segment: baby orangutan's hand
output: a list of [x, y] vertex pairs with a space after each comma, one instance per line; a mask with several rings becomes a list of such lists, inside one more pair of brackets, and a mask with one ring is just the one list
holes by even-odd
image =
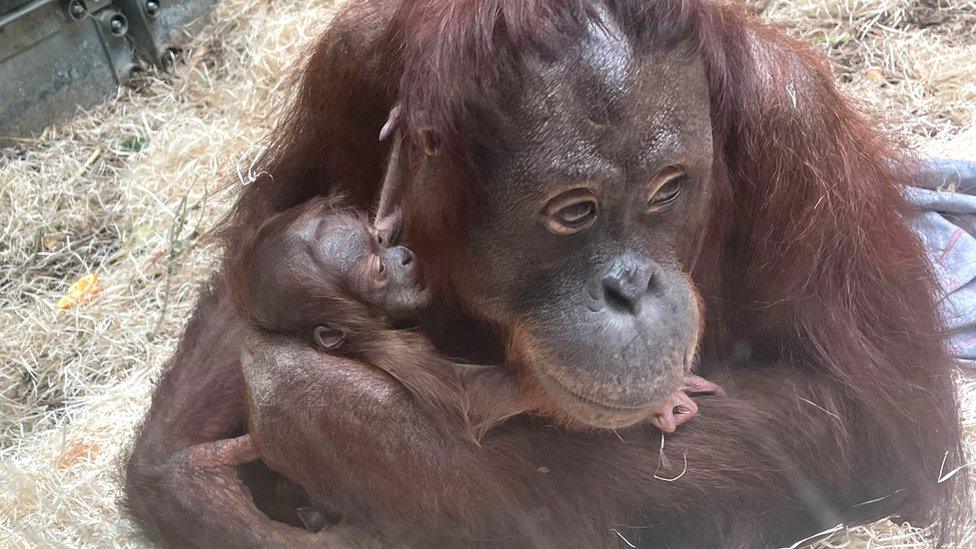
[[649, 422], [665, 433], [674, 433], [677, 427], [696, 415], [698, 410], [697, 404], [692, 400], [691, 396], [707, 395], [724, 396], [725, 392], [722, 387], [699, 376], [689, 373], [683, 379], [681, 387], [660, 401], [652, 412]]

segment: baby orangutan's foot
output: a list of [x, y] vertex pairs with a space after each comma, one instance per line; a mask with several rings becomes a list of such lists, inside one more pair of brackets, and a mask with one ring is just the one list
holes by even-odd
[[650, 423], [666, 433], [674, 433], [677, 427], [697, 414], [698, 408], [696, 403], [692, 400], [691, 396], [707, 395], [724, 396], [724, 389], [718, 385], [696, 375], [688, 373], [685, 377], [680, 388], [660, 401], [652, 412]]

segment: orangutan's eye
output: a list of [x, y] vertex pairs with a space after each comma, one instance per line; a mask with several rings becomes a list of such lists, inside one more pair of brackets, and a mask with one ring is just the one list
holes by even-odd
[[652, 185], [653, 192], [648, 201], [648, 206], [647, 211], [650, 213], [656, 213], [665, 210], [673, 204], [680, 194], [684, 184], [687, 180], [687, 174], [683, 168], [679, 166], [671, 166], [666, 168], [656, 176]]
[[566, 235], [575, 233], [590, 225], [598, 215], [598, 202], [590, 189], [584, 188], [577, 188], [563, 193], [551, 199], [544, 208], [542, 212], [548, 229], [555, 234]]

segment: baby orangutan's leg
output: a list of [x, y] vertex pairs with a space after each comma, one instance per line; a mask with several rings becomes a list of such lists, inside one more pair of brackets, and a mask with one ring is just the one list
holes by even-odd
[[699, 376], [689, 373], [685, 377], [680, 388], [669, 395], [657, 405], [650, 418], [650, 423], [666, 433], [674, 433], [677, 427], [696, 415], [698, 410], [697, 404], [692, 400], [692, 396], [710, 394], [723, 397], [725, 393], [722, 387]]

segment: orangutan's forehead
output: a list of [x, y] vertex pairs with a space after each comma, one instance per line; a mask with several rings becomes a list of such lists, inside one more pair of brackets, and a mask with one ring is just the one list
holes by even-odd
[[511, 115], [508, 120], [508, 150], [516, 152], [508, 158], [516, 170], [543, 173], [581, 171], [565, 175], [585, 177], [587, 172], [625, 171], [634, 173], [659, 168], [661, 162], [672, 163], [684, 158], [711, 155], [708, 86], [702, 61], [681, 47], [665, 50], [635, 51], [628, 40], [611, 23], [590, 25], [590, 35], [577, 48], [549, 61], [527, 60], [528, 70], [516, 93], [509, 96]]
[[[576, 88], [573, 93], [579, 100], [581, 109], [587, 119], [597, 124], [606, 124], [620, 119], [621, 102], [625, 99], [627, 89], [633, 78], [633, 52], [630, 46], [617, 27], [611, 23], [595, 22], [589, 26], [589, 37], [582, 44], [580, 50], [572, 56], [579, 59], [575, 76], [572, 81]], [[564, 60], [560, 68], [572, 70], [572, 59]]]

